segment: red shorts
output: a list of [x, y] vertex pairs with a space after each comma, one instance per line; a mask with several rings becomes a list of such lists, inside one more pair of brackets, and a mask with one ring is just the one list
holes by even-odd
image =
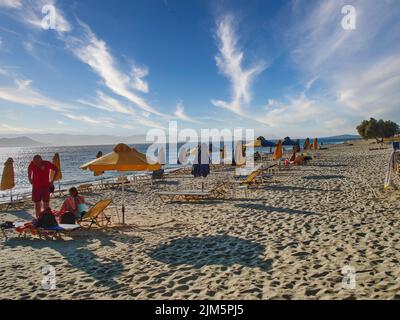
[[50, 187], [34, 187], [32, 190], [32, 201], [36, 203], [41, 201], [45, 202], [49, 202], [50, 200]]

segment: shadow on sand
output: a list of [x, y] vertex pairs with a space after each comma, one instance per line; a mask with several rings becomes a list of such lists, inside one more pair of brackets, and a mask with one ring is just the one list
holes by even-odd
[[[11, 248], [29, 247], [35, 249], [39, 249], [49, 248], [55, 250], [67, 260], [70, 266], [81, 270], [104, 286], [114, 289], [121, 287], [113, 278], [123, 273], [123, 264], [119, 261], [98, 257], [88, 246], [95, 240], [101, 241], [101, 247], [112, 248], [116, 246], [116, 242], [122, 242], [128, 244], [134, 244], [143, 240], [138, 237], [132, 237], [119, 233], [116, 241], [114, 237], [106, 231], [96, 230], [90, 230], [90, 237], [86, 231], [82, 231], [71, 240], [67, 241], [59, 240], [44, 240], [32, 237], [24, 238], [11, 238], [4, 245]], [[41, 254], [37, 250], [35, 254]]]
[[231, 266], [237, 264], [248, 267], [259, 268], [263, 271], [269, 270], [273, 260], [262, 260], [259, 256], [264, 254], [265, 248], [264, 246], [254, 242], [236, 237], [219, 235], [221, 236], [193, 237], [184, 238], [174, 240], [168, 244], [161, 245], [149, 252], [149, 256], [156, 260], [173, 266], [186, 265], [190, 265], [197, 268], [213, 265]]
[[342, 175], [321, 175], [317, 176], [311, 176], [303, 177], [303, 179], [308, 180], [324, 180], [341, 179], [346, 179], [346, 177]]
[[12, 215], [21, 220], [25, 220], [30, 221], [34, 218], [32, 214], [25, 210], [18, 210], [14, 211], [8, 211], [8, 214]]
[[305, 216], [312, 215], [321, 215], [318, 213], [312, 212], [287, 208], [282, 208], [269, 206], [261, 204], [247, 203], [240, 203], [235, 205], [236, 207], [244, 209], [251, 209], [269, 212], [275, 212], [286, 213], [292, 215], [307, 215]]
[[261, 189], [276, 191], [292, 191], [290, 190], [297, 191], [304, 191], [308, 192], [312, 191], [321, 192], [338, 192], [342, 190], [338, 189], [326, 190], [319, 188], [309, 188], [297, 186], [281, 186], [273, 185], [269, 185]]

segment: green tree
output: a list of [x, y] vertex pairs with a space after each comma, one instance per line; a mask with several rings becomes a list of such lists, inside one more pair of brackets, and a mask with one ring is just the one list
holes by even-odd
[[394, 122], [389, 120], [385, 121], [381, 119], [379, 121], [371, 117], [370, 120], [363, 120], [359, 126], [357, 126], [357, 130], [361, 137], [365, 139], [375, 139], [379, 142], [383, 142], [383, 138], [388, 138], [400, 133], [399, 125]]

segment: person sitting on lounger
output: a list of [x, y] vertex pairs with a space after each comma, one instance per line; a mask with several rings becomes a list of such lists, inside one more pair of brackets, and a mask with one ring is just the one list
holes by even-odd
[[77, 188], [73, 187], [69, 189], [69, 195], [67, 199], [64, 202], [60, 211], [64, 213], [66, 212], [70, 212], [74, 214], [77, 218], [79, 218], [87, 211], [83, 209], [83, 205], [85, 205], [85, 201], [84, 197], [80, 196], [78, 191]]

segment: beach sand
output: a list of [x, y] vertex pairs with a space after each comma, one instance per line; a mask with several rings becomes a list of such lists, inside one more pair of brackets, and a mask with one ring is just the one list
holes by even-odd
[[[172, 179], [152, 185], [145, 181], [129, 187], [126, 198], [126, 227], [115, 226], [105, 230], [79, 231], [63, 241], [43, 240], [36, 238], [18, 238], [9, 233], [10, 240], [0, 242], [0, 299], [387, 299], [400, 298], [400, 191], [391, 189], [383, 192], [383, 183], [391, 149], [371, 151], [371, 142], [360, 141], [350, 145], [338, 145], [319, 152], [319, 157], [308, 164], [277, 172], [271, 180], [256, 189], [249, 190], [247, 199], [244, 192], [237, 192], [235, 198], [228, 194], [227, 199], [185, 203], [164, 203], [155, 195], [156, 191], [200, 188], [203, 180], [208, 190], [219, 182], [233, 179], [233, 171], [212, 174], [205, 179]], [[28, 203], [22, 211], [0, 213], [0, 221], [21, 221], [31, 219], [34, 204]], [[42, 288], [42, 268], [48, 265], [55, 267], [56, 287], [53, 291]], [[89, 203], [114, 195], [113, 191], [101, 191], [85, 195]], [[342, 282], [346, 272], [346, 266], [355, 271], [355, 287], [344, 286]], [[55, 210], [62, 204], [62, 197], [52, 200], [52, 206]], [[119, 203], [121, 197], [119, 192], [114, 202]], [[398, 178], [395, 183], [400, 186]]]

